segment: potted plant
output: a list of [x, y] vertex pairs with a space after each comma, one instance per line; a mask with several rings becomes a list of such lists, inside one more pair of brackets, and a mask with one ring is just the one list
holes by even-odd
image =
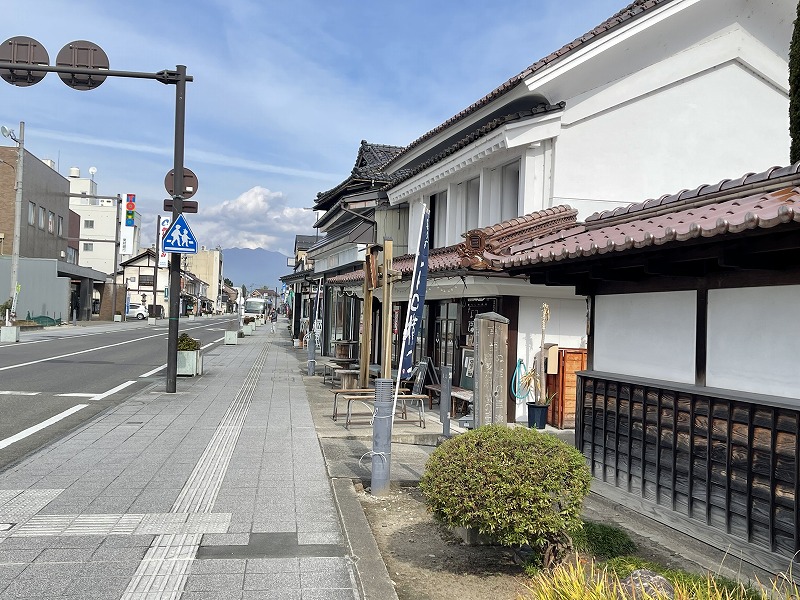
[[202, 359], [202, 355], [200, 347], [200, 341], [191, 337], [185, 332], [178, 337], [177, 346], [177, 375], [188, 376], [201, 375], [203, 370]]
[[546, 425], [548, 408], [556, 394], [547, 394], [546, 387], [546, 372], [544, 368], [545, 335], [547, 323], [550, 317], [550, 309], [547, 303], [542, 304], [541, 336], [540, 351], [534, 361], [532, 368], [523, 374], [519, 380], [521, 389], [528, 389], [527, 398], [531, 397], [529, 393], [533, 392], [533, 400], [526, 400], [528, 412], [528, 426], [533, 428], [544, 429]]

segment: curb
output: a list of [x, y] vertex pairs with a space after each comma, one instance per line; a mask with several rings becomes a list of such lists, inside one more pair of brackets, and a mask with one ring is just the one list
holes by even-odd
[[334, 495], [334, 500], [338, 509], [341, 523], [350, 554], [355, 564], [355, 571], [361, 596], [365, 600], [397, 600], [397, 594], [359, 500], [352, 481], [345, 478], [333, 478], [331, 482]]

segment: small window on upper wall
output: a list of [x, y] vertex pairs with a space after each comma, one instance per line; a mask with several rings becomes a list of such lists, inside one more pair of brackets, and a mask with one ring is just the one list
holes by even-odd
[[49, 211], [48, 214], [47, 228], [48, 232], [52, 234], [55, 233], [55, 214], [51, 211]]
[[501, 221], [511, 219], [519, 216], [519, 193], [520, 163], [517, 161], [507, 165], [502, 168], [501, 211]]
[[46, 209], [43, 207], [39, 207], [38, 227], [43, 230], [45, 229], [46, 215]]
[[93, 243], [84, 243], [83, 246], [83, 251], [87, 251], [88, 252], [93, 251]]
[[28, 219], [28, 224], [33, 226], [35, 223], [36, 207], [35, 203], [31, 202], [29, 202]]
[[93, 229], [94, 227], [94, 220], [84, 220], [84, 228], [87, 229]]

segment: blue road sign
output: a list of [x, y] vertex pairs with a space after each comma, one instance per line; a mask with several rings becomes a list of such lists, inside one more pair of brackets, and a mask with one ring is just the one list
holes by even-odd
[[163, 240], [163, 251], [169, 253], [197, 253], [198, 246], [197, 241], [188, 224], [185, 219], [184, 215], [180, 214], [164, 235]]

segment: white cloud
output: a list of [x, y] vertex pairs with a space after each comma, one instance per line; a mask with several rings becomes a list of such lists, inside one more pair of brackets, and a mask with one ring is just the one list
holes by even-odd
[[254, 187], [232, 200], [227, 200], [218, 205], [209, 207], [190, 217], [192, 229], [200, 244], [213, 247], [263, 248], [288, 254], [293, 251], [295, 234], [306, 234], [313, 229], [314, 215], [312, 211], [288, 206], [284, 194], [261, 187]]

